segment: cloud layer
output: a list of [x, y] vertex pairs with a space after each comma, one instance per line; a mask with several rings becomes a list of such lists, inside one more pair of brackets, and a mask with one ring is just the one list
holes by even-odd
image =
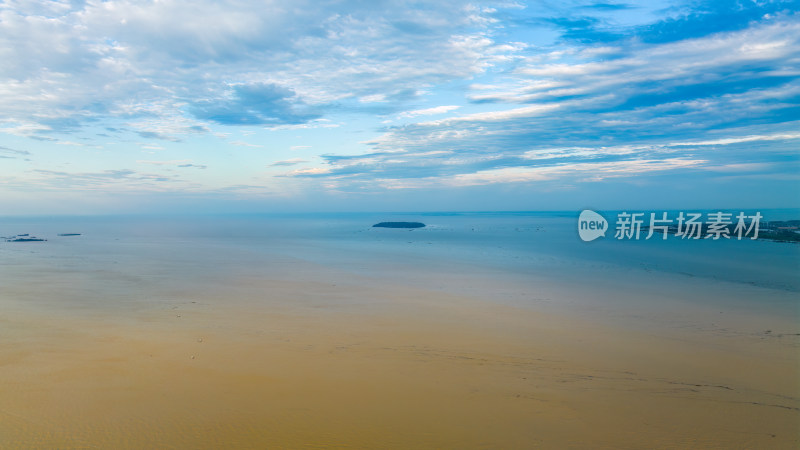
[[[574, 189], [576, 202], [596, 184], [620, 181], [670, 183], [666, 177], [736, 187], [737, 180], [785, 180], [784, 190], [797, 189], [800, 160], [800, 0], [722, 1], [666, 0], [625, 4], [572, 0], [561, 2], [377, 1], [266, 1], [109, 0], [32, 2], [15, 0], [0, 2], [0, 154], [3, 196], [16, 189], [163, 190], [221, 193], [253, 191], [310, 192], [321, 190], [338, 195], [513, 185], [539, 190]], [[798, 197], [785, 194], [784, 203], [797, 206]]]
[[[582, 37], [576, 46], [571, 31], [563, 35], [567, 43], [548, 51], [538, 51], [520, 58], [490, 85], [474, 83], [467, 96], [474, 103], [493, 107], [487, 112], [457, 115], [431, 121], [416, 122], [388, 128], [380, 138], [366, 142], [373, 150], [357, 157], [325, 155], [326, 170], [294, 176], [335, 178], [345, 185], [357, 180], [376, 180], [393, 187], [415, 186], [437, 180], [447, 183], [494, 183], [552, 179], [555, 173], [566, 180], [598, 180], [627, 173], [634, 175], [655, 170], [711, 169], [726, 166], [763, 170], [778, 159], [795, 169], [800, 135], [785, 131], [800, 129], [800, 21], [796, 13], [784, 10], [774, 15], [767, 14], [735, 31], [721, 31], [709, 26], [702, 37], [697, 29], [686, 39], [667, 39], [669, 26], [686, 28], [695, 20], [708, 27], [708, 18], [696, 12], [647, 27], [639, 27], [624, 34]], [[775, 143], [771, 148], [761, 145], [765, 153], [745, 152], [757, 143]], [[420, 183], [397, 180], [410, 178], [426, 180]], [[596, 171], [599, 175], [587, 178], [584, 171]], [[646, 31], [651, 39], [641, 39]], [[729, 151], [716, 148], [733, 146]]]
[[[395, 101], [414, 98], [427, 86], [477, 74], [504, 51], [484, 36], [490, 22], [484, 13], [465, 2], [447, 1], [427, 5], [414, 2], [294, 2], [192, 1], [170, 0], [147, 2], [121, 0], [77, 2], [6, 2], [0, 6], [0, 56], [8, 63], [0, 66], [0, 119], [7, 131], [30, 136], [68, 130], [111, 117], [131, 121], [130, 126], [145, 137], [173, 137], [203, 129], [208, 122], [239, 125], [304, 123], [340, 106], [359, 107], [358, 99], [386, 99]], [[185, 124], [165, 131], [153, 128], [152, 121]]]

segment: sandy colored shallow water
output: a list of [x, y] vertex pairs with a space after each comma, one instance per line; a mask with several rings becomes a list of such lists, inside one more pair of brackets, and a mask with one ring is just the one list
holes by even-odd
[[319, 264], [287, 256], [221, 246], [107, 243], [77, 247], [14, 247], [2, 256], [0, 285], [0, 448], [455, 448], [797, 448], [800, 443], [797, 318], [732, 306], [742, 299], [757, 299], [766, 305], [796, 300], [795, 293], [646, 272], [614, 272], [593, 266], [580, 276], [555, 280], [508, 274], [472, 263], [461, 266], [448, 261], [352, 258], [351, 267]]
[[[395, 288], [389, 291], [372, 286], [341, 286], [328, 283], [242, 280], [232, 293], [249, 295], [220, 301], [219, 292], [186, 294], [128, 317], [101, 316], [89, 318], [22, 309], [3, 315], [0, 349], [0, 445], [4, 448], [471, 448], [674, 448], [679, 447], [794, 448], [798, 445], [797, 348], [790, 336], [720, 335], [698, 331], [632, 331], [566, 315], [548, 314], [425, 290]], [[349, 304], [329, 300], [348, 297]]]

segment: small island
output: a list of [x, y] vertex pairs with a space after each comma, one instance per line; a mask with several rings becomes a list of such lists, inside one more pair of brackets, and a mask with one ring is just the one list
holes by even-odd
[[47, 239], [38, 238], [34, 236], [30, 236], [29, 234], [22, 234], [9, 237], [5, 237], [6, 242], [43, 242]]
[[381, 222], [374, 225], [372, 227], [393, 228], [421, 228], [427, 226], [423, 223], [417, 222]]
[[79, 236], [82, 234], [80, 233], [61, 233], [57, 235], [63, 237], [74, 236]]

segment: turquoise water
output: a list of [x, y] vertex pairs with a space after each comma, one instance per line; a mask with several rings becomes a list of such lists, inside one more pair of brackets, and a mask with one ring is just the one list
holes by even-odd
[[[601, 282], [613, 288], [624, 289], [629, 282], [660, 273], [670, 275], [672, 282], [705, 280], [752, 286], [785, 293], [772, 301], [772, 297], [752, 298], [752, 302], [780, 302], [766, 306], [795, 312], [800, 301], [800, 244], [748, 240], [682, 240], [678, 238], [619, 241], [610, 237], [586, 243], [580, 240], [577, 233], [577, 212], [513, 213], [379, 213], [271, 215], [125, 216], [8, 218], [0, 219], [0, 236], [28, 233], [49, 240], [45, 242], [0, 243], [0, 277], [25, 277], [24, 271], [58, 270], [59, 265], [101, 271], [103, 266], [117, 265], [118, 271], [128, 267], [131, 273], [144, 274], [161, 283], [173, 283], [176, 290], [182, 280], [258, 270], [269, 265], [275, 276], [292, 276], [291, 271], [275, 261], [300, 260], [334, 268], [352, 276], [392, 278], [401, 283], [435, 283], [436, 276], [455, 275], [466, 270], [480, 270], [497, 279], [524, 280], [528, 277], [548, 278], [574, 284]], [[426, 222], [427, 227], [415, 230], [372, 228], [374, 222], [403, 220]], [[789, 210], [763, 212], [767, 220], [800, 217], [800, 212]], [[59, 233], [81, 233], [81, 236], [59, 237]], [[135, 285], [145, 290], [146, 281]], [[613, 212], [603, 214], [608, 218], [615, 217]]]

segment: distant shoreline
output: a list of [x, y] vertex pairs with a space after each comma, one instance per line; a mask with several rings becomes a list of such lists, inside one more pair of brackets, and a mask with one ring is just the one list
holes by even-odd
[[[777, 242], [800, 243], [800, 220], [788, 220], [786, 221], [772, 221], [766, 222], [759, 228], [756, 240], [768, 240]], [[728, 224], [721, 227], [721, 238], [737, 239], [736, 224]], [[692, 235], [697, 235], [701, 238], [708, 238], [710, 227], [708, 223], [700, 223], [697, 229], [690, 233]], [[669, 225], [666, 229], [666, 233], [674, 235], [681, 235], [687, 232], [687, 228], [684, 224], [684, 229], [680, 231], [678, 225]], [[743, 232], [741, 239], [753, 240], [750, 232], [746, 236]], [[641, 231], [649, 231], [651, 226], [643, 226]], [[653, 234], [661, 233], [662, 229], [660, 229]]]

